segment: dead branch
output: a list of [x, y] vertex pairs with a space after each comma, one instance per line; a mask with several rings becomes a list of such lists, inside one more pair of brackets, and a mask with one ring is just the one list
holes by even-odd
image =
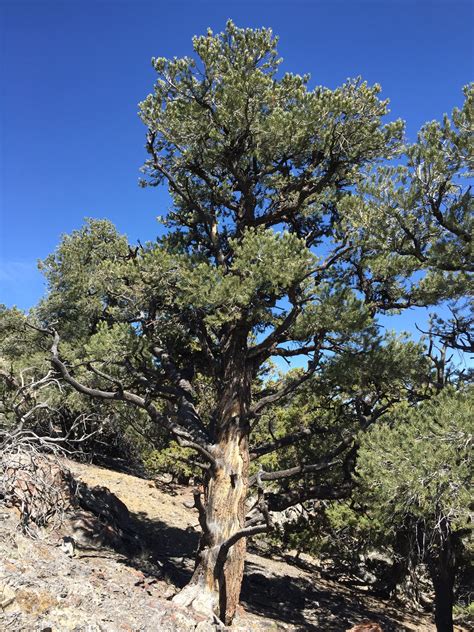
[[32, 536], [36, 535], [32, 525], [58, 527], [63, 522], [65, 513], [70, 507], [74, 495], [73, 480], [69, 471], [64, 465], [64, 451], [57, 442], [41, 437], [30, 431], [11, 432], [1, 430], [0, 435], [0, 503], [19, 509], [22, 530]]
[[167, 416], [160, 413], [153, 403], [147, 399], [125, 389], [119, 380], [112, 378], [117, 390], [109, 391], [98, 388], [91, 387], [78, 381], [70, 372], [66, 365], [62, 360], [59, 353], [59, 347], [60, 339], [59, 334], [54, 328], [41, 328], [28, 324], [32, 328], [44, 334], [52, 337], [53, 341], [50, 349], [51, 355], [51, 362], [54, 368], [64, 381], [80, 393], [90, 397], [110, 401], [122, 401], [145, 410], [153, 421], [170, 432], [181, 447], [189, 447], [200, 453], [213, 466], [217, 465], [211, 447], [199, 426], [193, 423], [184, 427]]

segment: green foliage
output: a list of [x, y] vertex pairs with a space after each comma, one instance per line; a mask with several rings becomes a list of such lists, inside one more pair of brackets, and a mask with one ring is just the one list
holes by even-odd
[[442, 518], [448, 518], [452, 531], [470, 528], [471, 517], [472, 453], [474, 391], [453, 393], [448, 390], [436, 397], [413, 408], [398, 409], [395, 423], [376, 426], [359, 438], [361, 442], [356, 470], [362, 497], [370, 515], [390, 533], [401, 525], [407, 516], [423, 522], [427, 531], [435, 533]]
[[88, 220], [84, 227], [64, 236], [57, 250], [39, 264], [48, 282], [49, 294], [39, 305], [38, 312], [40, 319], [50, 322], [60, 322], [67, 337], [72, 341], [88, 335], [92, 332], [100, 320], [113, 317], [114, 313], [124, 299], [121, 297], [123, 268], [126, 264], [126, 257], [129, 252], [126, 238], [118, 234], [114, 226], [108, 220]]
[[148, 149], [150, 157], [142, 168], [147, 177], [143, 184], [167, 183], [175, 205], [165, 221], [170, 230], [168, 242], [190, 248], [202, 256], [219, 259], [218, 249], [224, 257], [233, 249], [229, 239], [241, 237], [244, 228], [285, 225], [301, 236], [311, 233], [317, 238], [332, 230], [327, 217], [345, 189], [359, 181], [363, 166], [390, 156], [399, 148], [403, 130], [402, 121], [381, 125], [381, 119], [387, 112], [387, 102], [378, 100], [379, 86], [371, 87], [359, 80], [350, 81], [333, 91], [326, 88], [308, 89], [308, 76], [286, 74], [277, 79], [278, 60], [275, 39], [269, 29], [239, 29], [229, 20], [224, 33], [193, 38], [195, 58], [154, 59], [153, 64], [158, 76], [154, 90], [140, 105], [141, 118], [149, 130]]
[[[43, 378], [49, 367], [45, 353], [43, 336], [27, 325], [27, 318], [20, 310], [0, 305], [0, 428], [11, 427], [15, 426], [37, 403], [34, 393], [29, 393], [29, 385]], [[44, 399], [56, 400], [56, 389], [43, 384]], [[38, 411], [40, 418], [45, 418], [44, 409]]]
[[270, 230], [248, 228], [243, 234], [241, 238], [229, 241], [233, 250], [232, 264], [226, 270], [216, 267], [207, 261], [189, 266], [180, 279], [179, 284], [184, 308], [192, 307], [203, 312], [206, 324], [212, 327], [218, 327], [227, 322], [232, 322], [241, 317], [243, 310], [252, 324], [262, 325], [271, 320], [271, 314], [265, 304], [272, 305], [287, 294], [289, 289], [303, 280], [310, 272], [310, 265], [314, 259], [301, 239], [287, 232], [280, 234]]
[[454, 617], [456, 621], [460, 624], [464, 624], [467, 626], [471, 625], [474, 620], [474, 602], [470, 601], [467, 605], [460, 605], [456, 604], [453, 609]]
[[3, 368], [9, 368], [15, 371], [21, 369], [34, 365], [38, 362], [45, 365], [44, 358], [44, 341], [41, 335], [26, 325], [27, 320], [26, 315], [15, 307], [9, 308], [4, 305], [0, 304], [0, 358]]
[[195, 476], [198, 470], [192, 464], [193, 451], [189, 449], [180, 447], [175, 444], [170, 445], [164, 446], [159, 449], [144, 450], [143, 455], [143, 464], [148, 475], [152, 477], [164, 473], [171, 474], [179, 481], [185, 483], [192, 477]]
[[[42, 322], [60, 322], [63, 356], [71, 362], [102, 362], [110, 375], [150, 398], [160, 390], [146, 382], [164, 382], [167, 378], [150, 353], [153, 344], [165, 349], [175, 365], [188, 367], [213, 380], [212, 389], [217, 392], [223, 351], [229, 331], [244, 331], [248, 345], [260, 335], [283, 328], [270, 352], [296, 354], [290, 346], [300, 343], [303, 355], [317, 343], [329, 354], [359, 345], [360, 332], [368, 332], [376, 312], [406, 306], [406, 284], [421, 262], [398, 250], [388, 252], [378, 237], [386, 213], [381, 203], [367, 205], [367, 175], [377, 164], [402, 150], [403, 123], [382, 124], [389, 104], [379, 99], [380, 88], [355, 80], [333, 90], [308, 87], [308, 77], [277, 73], [279, 65], [275, 39], [270, 30], [239, 29], [229, 21], [224, 32], [193, 38], [195, 58], [152, 60], [158, 77], [153, 92], [141, 104], [141, 116], [148, 129], [148, 157], [144, 169], [149, 185], [168, 184], [174, 205], [164, 222], [169, 231], [161, 241], [133, 249], [108, 221], [93, 220], [63, 240], [57, 251], [42, 264], [49, 284], [49, 293], [37, 311]], [[104, 377], [88, 374], [84, 363], [77, 375], [102, 388], [110, 385]], [[372, 214], [368, 223], [357, 214], [362, 207]], [[268, 357], [263, 357], [254, 377], [263, 371]], [[437, 300], [443, 291], [440, 287], [428, 299]], [[468, 114], [459, 114], [459, 130]]]
[[341, 398], [355, 397], [368, 403], [372, 401], [378, 405], [394, 404], [398, 402], [414, 400], [426, 394], [431, 372], [430, 362], [426, 356], [423, 342], [414, 342], [405, 335], [399, 335], [389, 332], [384, 336], [377, 336], [371, 328], [361, 334], [358, 345], [350, 347], [334, 357], [327, 364], [324, 376], [325, 384], [328, 396], [340, 393]]
[[[416, 145], [403, 147], [403, 122], [384, 123], [389, 101], [380, 99], [380, 87], [355, 78], [337, 88], [309, 87], [309, 77], [280, 73], [276, 39], [269, 29], [239, 29], [230, 20], [222, 33], [193, 38], [194, 57], [152, 60], [157, 79], [153, 91], [140, 105], [140, 116], [147, 128], [147, 159], [143, 167], [144, 185], [168, 185], [173, 204], [163, 223], [168, 231], [158, 241], [134, 247], [106, 220], [89, 220], [84, 227], [63, 238], [56, 251], [41, 264], [50, 290], [32, 316], [35, 323], [55, 326], [61, 337], [59, 356], [70, 375], [86, 387], [113, 392], [112, 404], [85, 399], [67, 386], [60, 391], [52, 384], [43, 393], [63, 418], [83, 414], [115, 424], [136, 447], [149, 472], [196, 473], [190, 451], [169, 443], [173, 437], [197, 446], [198, 458], [208, 459], [235, 430], [255, 455], [251, 471], [298, 470], [266, 481], [267, 496], [285, 497], [289, 504], [309, 499], [314, 518], [300, 534], [287, 532], [287, 542], [328, 550], [343, 540], [347, 553], [372, 542], [390, 544], [407, 516], [433, 532], [440, 515], [448, 517], [454, 530], [467, 527], [468, 426], [466, 416], [471, 394], [445, 394], [433, 400], [433, 371], [424, 347], [402, 337], [378, 334], [377, 314], [463, 297], [470, 290], [472, 201], [466, 182], [472, 158], [472, 88], [466, 89], [466, 103], [449, 118], [423, 126]], [[24, 315], [14, 310], [0, 310], [1, 364], [20, 371], [31, 360], [39, 372], [45, 369], [45, 342], [37, 332], [24, 330]], [[308, 359], [307, 368], [293, 368], [284, 375], [268, 374], [274, 357]], [[317, 500], [350, 493], [356, 462], [359, 490], [355, 498], [322, 506]], [[140, 404], [131, 409], [123, 392], [131, 393]], [[285, 442], [295, 431], [301, 438]]]
[[465, 101], [462, 108], [453, 110], [451, 117], [445, 116], [442, 122], [433, 121], [425, 124], [420, 131], [416, 143], [406, 148], [404, 165], [379, 167], [360, 189], [361, 195], [343, 200], [343, 211], [350, 224], [358, 228], [366, 248], [384, 253], [382, 260], [398, 261], [399, 273], [424, 269], [428, 271], [426, 276], [413, 282], [410, 293], [414, 302], [435, 303], [444, 297], [454, 299], [472, 290], [472, 259], [473, 209], [470, 181], [473, 173], [473, 106], [474, 84], [464, 88]]

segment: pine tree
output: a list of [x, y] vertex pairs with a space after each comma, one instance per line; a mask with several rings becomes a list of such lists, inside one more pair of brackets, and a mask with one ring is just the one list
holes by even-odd
[[[152, 60], [158, 77], [153, 91], [140, 105], [140, 115], [148, 130], [143, 185], [167, 184], [174, 204], [164, 220], [166, 235], [157, 242], [132, 247], [106, 222], [93, 221], [67, 238], [43, 264], [51, 291], [37, 312], [52, 339], [52, 363], [59, 376], [81, 394], [137, 408], [181, 445], [196, 452], [203, 472], [204, 493], [195, 495], [202, 532], [195, 573], [175, 600], [231, 622], [239, 599], [247, 537], [271, 529], [271, 497], [265, 492], [266, 483], [314, 474], [335, 466], [330, 453], [313, 462], [297, 462], [281, 471], [249, 473], [251, 459], [308, 438], [307, 430], [298, 428], [266, 446], [250, 445], [253, 430], [267, 407], [288, 397], [317, 372], [326, 354], [337, 353], [370, 328], [377, 313], [429, 300], [424, 296], [414, 299], [407, 281], [423, 262], [381, 248], [355, 220], [365, 197], [364, 183], [376, 167], [402, 150], [403, 122], [382, 123], [389, 104], [379, 99], [380, 86], [352, 79], [337, 89], [309, 88], [309, 77], [280, 73], [275, 39], [270, 30], [239, 29], [229, 21], [224, 32], [193, 38], [194, 57]], [[271, 358], [307, 358], [306, 368], [293, 372], [280, 382], [266, 385], [264, 376]], [[208, 384], [208, 405], [199, 407], [195, 386], [198, 379]], [[305, 494], [337, 496], [348, 491], [321, 489], [316, 483], [305, 490]]]
[[410, 526], [412, 553], [427, 564], [435, 592], [435, 618], [437, 630], [441, 632], [453, 631], [454, 586], [461, 538], [472, 532], [471, 497], [472, 480], [473, 388], [456, 393], [447, 389], [431, 400], [404, 412], [399, 411], [395, 424], [375, 426], [362, 436], [356, 469], [359, 483], [358, 495], [375, 527], [387, 537], [396, 533], [399, 528]]

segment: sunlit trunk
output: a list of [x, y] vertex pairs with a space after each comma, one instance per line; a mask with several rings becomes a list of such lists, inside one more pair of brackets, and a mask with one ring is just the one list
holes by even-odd
[[248, 446], [248, 429], [244, 418], [249, 399], [249, 386], [244, 372], [235, 372], [221, 396], [218, 408], [218, 425], [214, 450], [217, 466], [209, 471], [205, 485], [201, 525], [203, 529], [195, 571], [190, 582], [173, 600], [177, 603], [192, 607], [196, 610], [206, 614], [213, 613], [227, 624], [231, 623], [238, 605], [243, 575], [246, 549], [246, 541], [243, 537], [227, 550], [222, 545], [232, 536], [244, 527], [246, 510], [245, 505], [248, 488], [249, 455]]

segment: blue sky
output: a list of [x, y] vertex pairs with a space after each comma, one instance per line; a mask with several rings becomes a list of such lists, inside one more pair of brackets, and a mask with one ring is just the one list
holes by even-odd
[[[54, 249], [61, 235], [81, 226], [85, 217], [109, 217], [132, 241], [152, 239], [160, 231], [154, 217], [165, 214], [169, 201], [164, 190], [138, 188], [138, 171], [144, 159], [145, 131], [137, 116], [137, 104], [152, 89], [154, 74], [150, 64], [151, 56], [179, 56], [191, 53], [191, 37], [210, 28], [220, 32], [229, 16], [237, 25], [251, 27], [270, 26], [280, 37], [279, 51], [284, 59], [283, 70], [312, 74], [312, 83], [335, 87], [348, 77], [362, 75], [367, 81], [382, 83], [383, 96], [391, 99], [392, 118], [405, 118], [410, 141], [424, 121], [438, 118], [462, 102], [461, 87], [473, 78], [473, 2], [456, 0], [299, 0], [209, 1], [71, 0], [0, 0], [0, 75], [2, 92], [0, 106], [0, 302], [26, 309], [35, 304], [45, 289], [35, 263]], [[424, 316], [410, 312], [397, 320], [397, 328], [413, 329], [414, 321], [423, 322]]]

